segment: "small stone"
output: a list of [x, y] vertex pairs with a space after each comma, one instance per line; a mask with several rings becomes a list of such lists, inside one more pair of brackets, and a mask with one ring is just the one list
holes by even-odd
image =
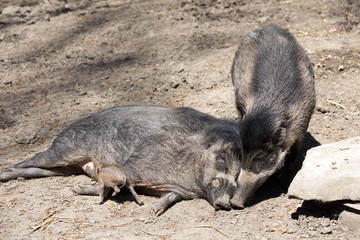
[[350, 231], [349, 230], [349, 227], [345, 226], [341, 227], [342, 230], [346, 232]]
[[171, 81], [170, 86], [175, 89], [179, 87], [180, 85], [180, 83], [176, 82], [172, 82]]
[[260, 23], [264, 23], [268, 21], [269, 17], [265, 16], [258, 19], [259, 24]]
[[28, 144], [37, 137], [38, 131], [39, 133], [40, 126], [34, 123], [35, 124], [30, 124], [24, 128], [20, 128], [16, 133], [17, 138], [15, 140], [16, 143], [23, 144]]
[[329, 218], [325, 218], [321, 220], [321, 223], [323, 227], [329, 227], [330, 225], [330, 219]]
[[344, 71], [344, 66], [342, 65], [340, 65], [338, 69], [338, 71]]
[[44, 21], [50, 21], [50, 15], [48, 14], [47, 13], [44, 17]]
[[321, 229], [320, 232], [322, 234], [331, 234], [332, 232], [332, 228], [330, 227], [325, 227]]
[[177, 64], [171, 67], [171, 69], [173, 73], [179, 73], [184, 71], [185, 67], [184, 63], [180, 63], [178, 64]]
[[2, 10], [2, 14], [5, 15], [11, 15], [9, 16], [15, 15], [21, 12], [21, 8], [17, 6], [9, 6], [7, 7]]
[[86, 15], [86, 11], [81, 11], [77, 13], [77, 16], [82, 17]]
[[87, 91], [83, 90], [82, 89], [79, 93], [80, 96], [83, 96], [87, 94]]
[[27, 25], [31, 25], [36, 23], [36, 21], [32, 19], [32, 20], [27, 21], [26, 23]]

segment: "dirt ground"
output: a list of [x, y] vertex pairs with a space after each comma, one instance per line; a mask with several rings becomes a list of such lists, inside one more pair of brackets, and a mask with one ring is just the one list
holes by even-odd
[[[47, 148], [60, 131], [75, 119], [116, 105], [150, 104], [192, 107], [215, 116], [225, 118], [237, 118], [233, 89], [230, 77], [232, 58], [241, 39], [250, 29], [264, 24], [275, 23], [290, 30], [306, 50], [314, 66], [316, 78], [317, 108], [312, 118], [306, 143], [308, 147], [340, 140], [360, 135], [360, 2], [353, 0], [272, 0], [268, 1], [252, 0], [233, 1], [223, 0], [180, 1], [162, 0], [128, 0], [88, 1], [25, 0], [7, 1], [2, 0], [0, 4], [0, 165], [1, 169], [26, 159]], [[242, 210], [216, 211], [206, 200], [181, 201], [157, 218], [150, 208], [156, 197], [140, 195], [146, 205], [138, 206], [128, 194], [113, 198], [102, 205], [97, 205], [98, 197], [74, 195], [70, 189], [80, 183], [92, 183], [86, 175], [12, 181], [0, 184], [0, 239], [233, 239], [360, 239], [360, 233], [337, 220], [338, 214], [333, 212], [331, 207], [289, 198], [272, 182], [260, 189], [249, 207]]]

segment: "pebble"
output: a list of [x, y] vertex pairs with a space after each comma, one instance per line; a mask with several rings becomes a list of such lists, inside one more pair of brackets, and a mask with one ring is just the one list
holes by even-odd
[[325, 218], [321, 220], [321, 223], [323, 227], [329, 227], [330, 225], [330, 219], [329, 218]]
[[15, 15], [21, 12], [21, 8], [17, 6], [7, 6], [9, 7], [5, 7], [2, 11], [2, 14], [7, 15]]
[[318, 233], [316, 231], [312, 230], [310, 230], [309, 233], [310, 236], [313, 237], [317, 236]]
[[50, 19], [50, 14], [46, 14], [44, 17], [44, 21], [50, 21], [51, 17]]
[[320, 232], [322, 234], [331, 234], [332, 232], [332, 228], [330, 227], [325, 227], [321, 229]]
[[39, 131], [40, 126], [38, 124], [34, 123], [33, 124], [29, 124], [29, 125], [23, 128], [21, 128], [14, 134], [18, 137], [15, 140], [16, 143], [23, 144], [27, 144], [31, 142], [32, 140], [36, 138]]

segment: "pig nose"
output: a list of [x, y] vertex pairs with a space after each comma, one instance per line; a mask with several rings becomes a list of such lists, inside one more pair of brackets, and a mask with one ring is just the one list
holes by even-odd
[[215, 210], [221, 210], [219, 209], [226, 210], [230, 210], [231, 208], [230, 204], [228, 203], [227, 203], [220, 201], [216, 201], [215, 200], [214, 205]]
[[244, 207], [244, 201], [236, 201], [233, 199], [231, 199], [230, 202], [233, 208], [236, 209], [243, 209]]

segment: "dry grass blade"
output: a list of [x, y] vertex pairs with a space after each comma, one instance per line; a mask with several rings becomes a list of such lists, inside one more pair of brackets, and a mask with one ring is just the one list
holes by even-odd
[[58, 208], [53, 211], [49, 213], [47, 208], [46, 211], [48, 214], [45, 216], [39, 221], [34, 225], [30, 226], [33, 229], [28, 233], [25, 235], [29, 235], [34, 232], [40, 229], [44, 230], [53, 220], [54, 219], [47, 219], [49, 218], [53, 215], [58, 211], [63, 209], [67, 206], [63, 206], [63, 207]]
[[227, 238], [231, 238], [231, 236], [223, 232], [217, 228], [211, 225], [199, 225], [192, 227], [195, 228], [211, 228], [223, 235], [227, 237]]
[[331, 100], [326, 100], [326, 102], [340, 107], [343, 109], [347, 109], [347, 108], [339, 103], [336, 102]]
[[148, 235], [155, 236], [167, 236], [175, 234], [173, 233], [161, 234], [155, 233], [151, 233], [144, 230], [140, 230], [142, 231], [146, 234]]

